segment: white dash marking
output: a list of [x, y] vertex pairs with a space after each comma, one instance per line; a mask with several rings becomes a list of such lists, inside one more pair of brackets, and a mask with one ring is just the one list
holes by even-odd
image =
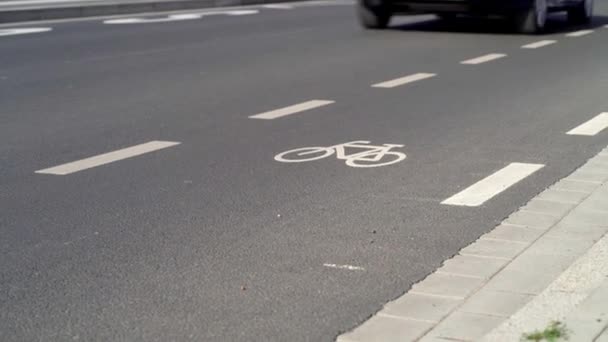
[[151, 141], [146, 143], [126, 148], [76, 161], [41, 170], [35, 171], [35, 173], [44, 174], [65, 175], [88, 169], [110, 163], [140, 155], [180, 144], [179, 142], [161, 141]]
[[581, 31], [577, 31], [566, 34], [567, 37], [578, 37], [590, 34], [594, 32], [594, 30], [579, 30]]
[[313, 100], [309, 101], [279, 109], [258, 114], [248, 117], [254, 119], [262, 119], [269, 120], [278, 118], [289, 115], [309, 110], [328, 105], [334, 103], [334, 101], [324, 100]]
[[52, 28], [46, 27], [39, 27], [37, 28], [22, 28], [4, 29], [0, 29], [0, 36], [5, 36], [16, 35], [27, 34], [38, 33], [47, 32], [52, 30]]
[[436, 74], [430, 73], [417, 73], [411, 75], [379, 83], [372, 85], [372, 87], [379, 88], [392, 88], [406, 84], [429, 78], [436, 76]]
[[542, 40], [540, 41], [528, 44], [522, 46], [523, 49], [535, 49], [550, 45], [554, 44], [558, 41], [552, 40]]
[[266, 4], [268, 5], [264, 5], [261, 7], [268, 9], [291, 9], [295, 8], [291, 5], [287, 4]]
[[593, 136], [597, 134], [603, 130], [608, 126], [608, 113], [605, 112], [600, 114], [586, 122], [567, 132], [566, 134], [571, 135], [578, 135]]
[[225, 14], [231, 16], [239, 16], [250, 15], [259, 13], [259, 11], [257, 10], [231, 10], [233, 11], [219, 12], [221, 11], [216, 12], [212, 12], [210, 13]]
[[471, 65], [475, 65], [483, 63], [502, 58], [507, 56], [506, 54], [494, 53], [490, 54], [489, 54], [471, 59], [467, 60], [461, 62], [461, 64]]
[[349, 265], [341, 265], [325, 263], [325, 264], [322, 265], [329, 268], [343, 269], [360, 271], [366, 270], [362, 267]]
[[463, 206], [478, 206], [535, 172], [543, 167], [543, 164], [512, 163], [491, 175], [474, 184], [440, 203], [441, 204]]

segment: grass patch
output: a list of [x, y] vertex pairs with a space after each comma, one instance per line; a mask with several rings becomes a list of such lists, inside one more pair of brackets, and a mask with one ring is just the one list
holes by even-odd
[[527, 341], [541, 342], [542, 341], [552, 342], [556, 342], [561, 339], [568, 340], [568, 332], [564, 324], [558, 321], [552, 321], [543, 331], [537, 331], [523, 335], [522, 340]]

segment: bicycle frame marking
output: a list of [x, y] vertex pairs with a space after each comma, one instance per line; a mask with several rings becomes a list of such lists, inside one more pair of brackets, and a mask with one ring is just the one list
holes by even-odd
[[[404, 147], [400, 144], [370, 145], [370, 141], [358, 140], [326, 147], [307, 147], [286, 151], [275, 156], [276, 161], [288, 163], [293, 163], [311, 161], [325, 158], [335, 154], [336, 158], [340, 160], [345, 160], [345, 164], [350, 167], [365, 168], [384, 166], [393, 164], [401, 161], [406, 158], [406, 154], [395, 151], [391, 151], [391, 149]], [[362, 149], [364, 150], [348, 154], [347, 149]], [[390, 160], [382, 162], [385, 157]]]

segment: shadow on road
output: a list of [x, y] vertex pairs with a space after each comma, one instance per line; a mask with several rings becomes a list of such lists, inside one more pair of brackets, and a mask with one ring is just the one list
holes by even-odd
[[[430, 20], [421, 21], [410, 23], [394, 25], [390, 27], [391, 30], [410, 31], [435, 32], [463, 33], [468, 34], [517, 34], [511, 22], [504, 19], [496, 19], [457, 17], [458, 18], [444, 19], [434, 18]], [[591, 29], [603, 26], [608, 24], [608, 16], [595, 16], [590, 25], [573, 25], [568, 22], [565, 14], [554, 14], [548, 20], [545, 35], [562, 33], [585, 29]]]

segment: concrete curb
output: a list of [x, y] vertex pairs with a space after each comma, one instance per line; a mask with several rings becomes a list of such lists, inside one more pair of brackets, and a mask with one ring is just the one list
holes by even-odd
[[74, 5], [66, 4], [49, 7], [34, 7], [28, 6], [11, 8], [4, 10], [0, 10], [0, 23], [5, 23], [59, 19], [112, 15], [136, 13], [169, 11], [180, 10], [237, 6], [293, 2], [303, 0], [156, 0], [158, 1], [150, 0], [138, 1], [136, 0], [128, 3], [107, 1], [106, 2], [75, 4]]

